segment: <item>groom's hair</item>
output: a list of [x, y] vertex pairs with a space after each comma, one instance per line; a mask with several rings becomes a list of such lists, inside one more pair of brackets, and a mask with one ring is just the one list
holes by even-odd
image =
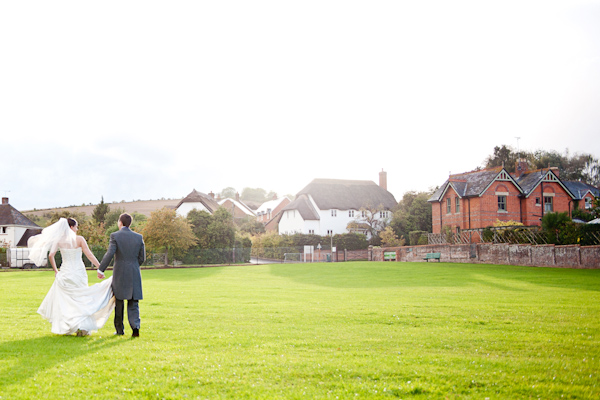
[[132, 218], [131, 215], [127, 214], [128, 213], [124, 213], [120, 215], [119, 219], [123, 225], [124, 226], [129, 228], [132, 222]]

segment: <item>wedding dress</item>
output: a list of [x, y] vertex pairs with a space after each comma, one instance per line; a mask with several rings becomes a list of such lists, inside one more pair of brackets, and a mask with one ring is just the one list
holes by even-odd
[[62, 259], [62, 264], [53, 284], [43, 301], [37, 312], [49, 321], [52, 325], [51, 332], [57, 334], [72, 334], [81, 331], [85, 331], [89, 334], [103, 327], [115, 306], [115, 299], [111, 288], [112, 277], [88, 287], [88, 277], [82, 258], [82, 247], [77, 248], [60, 248]]

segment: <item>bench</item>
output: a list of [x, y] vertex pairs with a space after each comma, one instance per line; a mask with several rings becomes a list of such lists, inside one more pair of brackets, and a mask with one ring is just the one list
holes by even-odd
[[441, 258], [441, 253], [427, 253], [425, 257], [423, 259], [429, 262], [429, 260], [436, 259], [437, 259], [439, 263]]
[[396, 252], [384, 252], [384, 261], [389, 261], [396, 260]]

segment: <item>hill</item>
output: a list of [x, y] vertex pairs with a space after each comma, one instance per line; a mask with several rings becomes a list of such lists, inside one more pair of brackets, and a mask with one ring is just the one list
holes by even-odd
[[[110, 206], [111, 210], [122, 209], [126, 212], [131, 213], [136, 212], [148, 216], [154, 211], [164, 207], [175, 208], [182, 199], [169, 199], [167, 200], [153, 200], [112, 203], [106, 203]], [[47, 213], [67, 211], [71, 212], [84, 213], [90, 217], [91, 215], [97, 205], [86, 205], [84, 206], [76, 206], [38, 210], [22, 211], [25, 216], [42, 216]]]

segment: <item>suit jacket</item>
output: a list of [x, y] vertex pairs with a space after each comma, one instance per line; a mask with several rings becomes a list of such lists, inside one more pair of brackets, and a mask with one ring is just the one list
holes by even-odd
[[143, 299], [140, 265], [145, 261], [145, 247], [142, 235], [131, 231], [127, 226], [118, 231], [110, 235], [109, 247], [100, 264], [99, 270], [105, 271], [114, 256], [113, 274], [112, 289], [117, 300], [139, 300]]

